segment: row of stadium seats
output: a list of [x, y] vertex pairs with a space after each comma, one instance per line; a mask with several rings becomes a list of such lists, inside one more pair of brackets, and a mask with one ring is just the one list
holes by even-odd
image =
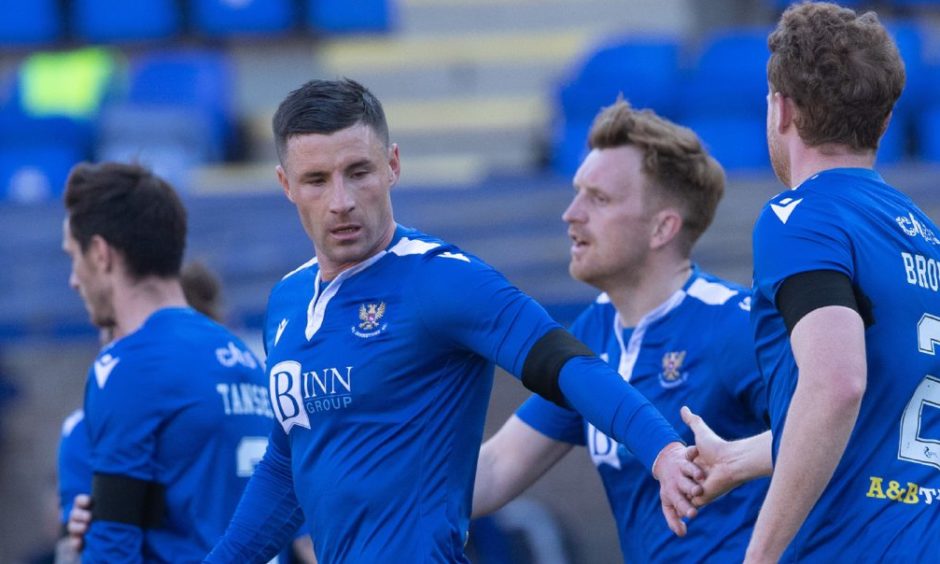
[[223, 160], [231, 154], [236, 122], [233, 107], [234, 76], [231, 62], [222, 51], [182, 49], [141, 54], [126, 63], [117, 53], [101, 48], [88, 48], [70, 52], [38, 53], [24, 59], [17, 73], [7, 83], [0, 107], [0, 199], [26, 203], [58, 197], [70, 167], [80, 160], [140, 160], [180, 185], [185, 185], [184, 173], [197, 164]]
[[[599, 108], [613, 102], [620, 93], [636, 107], [650, 108], [695, 130], [727, 170], [770, 170], [765, 138], [766, 65], [769, 54], [767, 43], [768, 27], [724, 29], [712, 34], [696, 49], [671, 37], [618, 37], [605, 42], [581, 60], [557, 88], [552, 136], [553, 169], [568, 176], [576, 169], [586, 150], [585, 139], [592, 120]], [[914, 158], [931, 162], [940, 162], [940, 84], [940, 65], [925, 60], [924, 51], [927, 30], [916, 22], [896, 22], [888, 26], [896, 39], [907, 69], [907, 84], [879, 150], [879, 164], [891, 164]]]
[[215, 38], [251, 35], [276, 35], [296, 30], [302, 26], [308, 31], [326, 34], [387, 31], [391, 26], [394, 7], [390, 0], [70, 0], [32, 0], [25, 2], [18, 0], [0, 0], [0, 10], [5, 15], [0, 20], [0, 47], [25, 47], [54, 44], [68, 39], [82, 43], [119, 43], [136, 41], [173, 39], [186, 32], [201, 36]]

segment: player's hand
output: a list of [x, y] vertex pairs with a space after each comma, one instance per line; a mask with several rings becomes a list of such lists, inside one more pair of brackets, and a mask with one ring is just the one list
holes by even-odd
[[697, 483], [705, 478], [704, 472], [691, 461], [697, 455], [693, 446], [688, 448], [677, 442], [673, 442], [664, 447], [657, 457], [652, 468], [653, 475], [660, 483], [660, 494], [663, 513], [669, 527], [678, 536], [684, 536], [687, 530], [686, 525], [682, 518], [694, 518], [697, 511], [690, 499], [702, 495], [702, 487]]
[[696, 507], [701, 507], [742, 483], [735, 476], [733, 469], [733, 459], [730, 444], [715, 433], [700, 416], [695, 414], [687, 407], [683, 406], [680, 411], [682, 419], [691, 429], [694, 434], [696, 455], [692, 460], [705, 472], [705, 479], [701, 482], [703, 494], [693, 497], [692, 501]]
[[84, 544], [84, 536], [87, 532], [92, 518], [91, 509], [91, 499], [89, 495], [84, 494], [80, 494], [75, 497], [72, 508], [70, 512], [67, 525], [67, 529], [71, 546], [77, 553], [82, 551]]

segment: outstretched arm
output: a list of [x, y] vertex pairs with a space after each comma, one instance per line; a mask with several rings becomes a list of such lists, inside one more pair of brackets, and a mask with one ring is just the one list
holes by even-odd
[[472, 517], [478, 517], [495, 511], [513, 499], [530, 486], [565, 455], [573, 445], [563, 442], [554, 440], [537, 431], [523, 421], [517, 415], [512, 415], [495, 435], [483, 444], [479, 457], [474, 488]]
[[735, 441], [726, 441], [716, 434], [699, 415], [695, 414], [687, 407], [682, 407], [681, 412], [682, 420], [693, 430], [695, 441], [694, 451], [695, 455], [694, 462], [705, 472], [705, 480], [701, 484], [704, 490], [702, 495], [692, 499], [696, 506], [701, 507], [747, 481], [771, 475], [773, 470], [772, 461], [772, 436], [770, 431]]

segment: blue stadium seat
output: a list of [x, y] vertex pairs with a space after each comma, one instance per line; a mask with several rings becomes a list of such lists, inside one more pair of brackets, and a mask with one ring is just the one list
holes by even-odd
[[680, 88], [679, 45], [676, 39], [664, 37], [660, 38], [628, 38], [612, 41], [593, 52], [581, 66], [572, 79], [560, 88], [560, 104], [566, 118], [591, 119], [601, 107], [611, 105], [620, 93], [636, 108], [651, 108], [664, 116], [674, 116], [677, 108], [677, 94]]
[[72, 0], [71, 5], [71, 18], [75, 35], [84, 41], [91, 42], [109, 43], [161, 39], [169, 38], [177, 34], [180, 28], [180, 15], [176, 0]]
[[82, 159], [82, 155], [73, 147], [63, 144], [53, 143], [46, 145], [4, 148], [0, 153], [0, 200], [24, 204], [36, 203], [60, 197], [70, 168]]
[[682, 124], [694, 130], [701, 138], [710, 152], [727, 171], [758, 171], [762, 172], [770, 170], [770, 162], [766, 140], [766, 121], [764, 117], [720, 116], [700, 116], [683, 121]]
[[563, 176], [571, 177], [577, 170], [587, 153], [587, 138], [593, 119], [593, 115], [586, 118], [562, 118], [557, 121], [553, 129], [551, 142], [552, 144], [551, 169]]
[[0, 20], [0, 46], [6, 47], [21, 46], [32, 46], [52, 42], [59, 38], [62, 32], [62, 17], [58, 0], [32, 0], [25, 2], [18, 0], [0, 0], [0, 12], [3, 16]]
[[211, 152], [215, 160], [225, 157], [227, 140], [232, 131], [235, 118], [233, 109], [234, 73], [231, 62], [223, 52], [203, 50], [180, 50], [154, 53], [138, 58], [132, 66], [131, 84], [127, 102], [137, 105], [157, 107], [164, 106], [189, 108], [204, 115], [210, 125], [213, 145]]
[[65, 179], [71, 166], [78, 162], [89, 158], [94, 134], [94, 122], [89, 119], [78, 119], [64, 115], [51, 115], [37, 116], [31, 115], [20, 105], [19, 81], [11, 81], [2, 97], [6, 101], [0, 108], [0, 200], [22, 203], [35, 203], [57, 197], [61, 194]]
[[936, 106], [927, 110], [920, 116], [919, 125], [917, 132], [917, 143], [921, 160], [936, 164], [940, 164], [940, 106]]
[[129, 91], [126, 99], [105, 108], [102, 112], [96, 157], [102, 159], [139, 161], [179, 184], [178, 188], [185, 188], [186, 175], [193, 166], [203, 163], [222, 160], [227, 156], [229, 139], [234, 128], [234, 113], [231, 102], [233, 83], [230, 61], [221, 52], [190, 50], [148, 54], [137, 59], [132, 66]]
[[229, 0], [190, 0], [189, 5], [190, 19], [195, 30], [205, 35], [212, 36], [263, 35], [280, 33], [290, 29], [296, 22], [295, 3], [291, 0], [243, 0], [236, 2]]
[[735, 28], [719, 31], [708, 38], [682, 92], [682, 115], [686, 118], [709, 116], [764, 117], [766, 110], [767, 81], [766, 74], [766, 65], [769, 54], [767, 46], [767, 36], [770, 30], [766, 28]]
[[394, 13], [394, 0], [306, 0], [307, 16], [307, 24], [312, 30], [320, 32], [341, 34], [346, 33], [376, 33], [387, 32], [393, 27]]

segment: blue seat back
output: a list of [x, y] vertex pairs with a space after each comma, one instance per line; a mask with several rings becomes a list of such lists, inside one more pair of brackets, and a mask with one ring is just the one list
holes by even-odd
[[296, 23], [295, 3], [291, 0], [243, 0], [239, 2], [228, 0], [190, 0], [189, 5], [190, 21], [196, 31], [209, 36], [228, 36], [274, 34], [289, 30]]
[[111, 43], [170, 38], [180, 31], [180, 16], [178, 6], [174, 0], [71, 0], [71, 18], [75, 35], [80, 39], [88, 42]]

